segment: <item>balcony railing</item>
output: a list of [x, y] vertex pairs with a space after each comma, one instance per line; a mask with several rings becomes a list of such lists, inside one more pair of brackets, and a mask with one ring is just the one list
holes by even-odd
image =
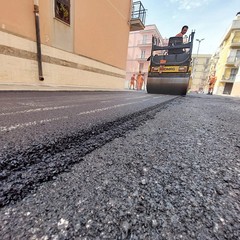
[[236, 77], [236, 75], [233, 75], [229, 77], [227, 77], [224, 75], [223, 74], [221, 81], [222, 82], [228, 82], [233, 83], [235, 81]]
[[239, 48], [240, 46], [240, 39], [236, 39], [238, 40], [233, 40], [231, 43], [231, 47], [234, 48]]
[[143, 56], [140, 56], [135, 59], [139, 62], [146, 62], [147, 61], [147, 57]]
[[226, 63], [226, 65], [231, 65], [236, 66], [236, 65], [238, 61], [236, 60], [238, 60], [237, 57], [228, 57]]
[[144, 30], [145, 26], [146, 10], [142, 4], [141, 1], [135, 1], [137, 2], [133, 2], [132, 9], [130, 24], [130, 31], [135, 31]]
[[149, 40], [143, 41], [139, 41], [138, 44], [139, 47], [151, 46], [152, 45], [152, 41], [150, 38]]
[[233, 20], [231, 27], [231, 29], [240, 29], [240, 20]]

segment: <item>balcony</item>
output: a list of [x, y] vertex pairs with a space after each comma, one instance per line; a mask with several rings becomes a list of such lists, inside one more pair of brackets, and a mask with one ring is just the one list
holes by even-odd
[[239, 48], [240, 50], [240, 40], [239, 39], [237, 40], [233, 40], [230, 46], [232, 48]]
[[139, 41], [137, 45], [137, 46], [141, 48], [141, 47], [145, 47], [143, 48], [147, 47], [151, 47], [152, 45], [152, 40], [148, 40], [144, 41]]
[[232, 30], [236, 30], [240, 29], [240, 20], [233, 20], [231, 27]]
[[132, 6], [132, 10], [130, 24], [130, 31], [135, 31], [144, 30], [145, 26], [146, 11], [141, 2], [142, 1], [136, 1], [138, 2], [134, 2]]
[[220, 82], [224, 82], [233, 83], [235, 81], [236, 77], [236, 75], [232, 75], [229, 77], [225, 77], [227, 76], [223, 75], [221, 80], [220, 81]]
[[138, 57], [135, 59], [139, 62], [147, 62], [147, 57], [143, 56], [139, 57]]
[[236, 57], [228, 57], [226, 62], [225, 65], [228, 66], [237, 66], [237, 64], [238, 62]]

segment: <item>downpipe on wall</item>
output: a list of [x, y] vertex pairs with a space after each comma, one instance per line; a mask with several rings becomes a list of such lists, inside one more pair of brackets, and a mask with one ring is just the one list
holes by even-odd
[[42, 60], [41, 45], [40, 32], [39, 15], [39, 2], [38, 0], [34, 0], [34, 8], [35, 22], [36, 36], [37, 52], [38, 69], [39, 80], [42, 81], [44, 80], [42, 68]]

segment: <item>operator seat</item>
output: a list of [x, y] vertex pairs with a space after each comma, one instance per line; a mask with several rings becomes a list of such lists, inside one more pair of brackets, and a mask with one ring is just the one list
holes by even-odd
[[[183, 38], [181, 37], [170, 37], [169, 39], [168, 46], [173, 46], [182, 45], [183, 43]], [[181, 49], [169, 49], [168, 52], [169, 56], [171, 54], [180, 54], [184, 52], [183, 49], [184, 48], [179, 48]]]

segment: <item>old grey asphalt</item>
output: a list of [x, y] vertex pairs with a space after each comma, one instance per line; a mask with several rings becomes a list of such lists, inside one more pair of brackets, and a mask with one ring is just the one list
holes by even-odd
[[[0, 213], [0, 233], [1, 239], [200, 239], [239, 239], [240, 233], [240, 108], [240, 99], [196, 94], [182, 98], [178, 98], [164, 107], [159, 106], [159, 110], [152, 115], [138, 127], [128, 131], [86, 155], [66, 172], [55, 176], [52, 180], [41, 184], [38, 188], [21, 200], [1, 208]], [[70, 157], [68, 152], [65, 157]]]

